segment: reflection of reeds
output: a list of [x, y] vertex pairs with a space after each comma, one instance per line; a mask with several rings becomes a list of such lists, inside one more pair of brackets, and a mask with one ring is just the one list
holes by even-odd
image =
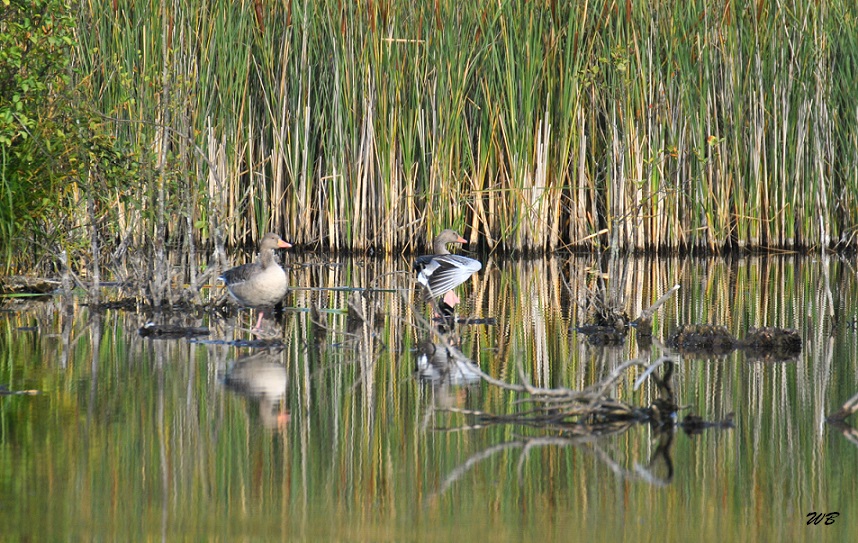
[[533, 251], [613, 243], [624, 249], [707, 249], [755, 246], [818, 246], [850, 240], [850, 229], [858, 220], [858, 149], [853, 136], [856, 94], [843, 71], [856, 57], [854, 18], [841, 16], [845, 2], [820, 9], [807, 2], [713, 9], [704, 1], [686, 3], [681, 10], [637, 0], [617, 9], [594, 2], [404, 2], [218, 2], [204, 5], [157, 2], [83, 2], [80, 15], [89, 31], [80, 33], [79, 61], [89, 88], [121, 141], [151, 153], [143, 162], [153, 174], [146, 185], [103, 195], [112, 215], [99, 224], [108, 231], [135, 224], [134, 237], [159, 237], [153, 222], [164, 204], [170, 238], [176, 247], [186, 230], [208, 242], [219, 225], [227, 243], [249, 242], [268, 229], [288, 234], [292, 240], [328, 248], [393, 250], [409, 247], [444, 226], [461, 227], [494, 248]]
[[[430, 392], [412, 377], [415, 311], [429, 315], [416, 289], [406, 304], [398, 292], [373, 292], [373, 299], [385, 313], [359, 332], [362, 344], [346, 339], [347, 319], [346, 309], [351, 291], [314, 289], [337, 287], [395, 289], [409, 286], [408, 261], [369, 258], [326, 263], [311, 255], [284, 254], [291, 283], [303, 287], [290, 293], [281, 329], [285, 346], [282, 358], [289, 375], [290, 425], [281, 437], [262, 433], [244, 401], [225, 392], [215, 375], [237, 356], [235, 346], [141, 339], [136, 332], [149, 316], [111, 311], [94, 320], [86, 306], [64, 314], [58, 300], [3, 311], [0, 321], [0, 381], [13, 390], [45, 390], [37, 403], [29, 397], [3, 399], [3, 467], [11, 485], [28, 485], [6, 508], [13, 519], [46, 504], [74, 505], [93, 514], [103, 532], [125, 533], [143, 517], [197, 519], [194, 525], [223, 534], [223, 519], [240, 517], [260, 533], [314, 540], [316, 518], [340, 519], [342, 533], [372, 533], [391, 518], [412, 531], [412, 510], [432, 519], [455, 512], [457, 520], [485, 521], [485, 506], [462, 512], [458, 506], [470, 499], [489, 504], [506, 518], [515, 518], [525, 506], [548, 504], [559, 497], [582, 505], [561, 509], [579, 527], [599, 520], [606, 507], [669, 516], [679, 509], [704, 512], [728, 509], [739, 531], [747, 529], [748, 495], [759, 505], [764, 499], [794, 510], [833, 498], [845, 501], [854, 487], [823, 484], [840, 477], [841, 435], [826, 436], [818, 418], [853, 394], [856, 354], [854, 331], [842, 325], [855, 315], [837, 315], [841, 325], [832, 327], [830, 289], [837, 312], [850, 310], [840, 300], [856, 299], [858, 287], [848, 261], [793, 258], [623, 260], [619, 265], [617, 298], [630, 315], [637, 315], [676, 282], [683, 287], [653, 318], [653, 336], [664, 338], [676, 323], [720, 323], [738, 337], [753, 325], [800, 328], [808, 349], [797, 364], [748, 364], [740, 359], [683, 361], [673, 376], [678, 401], [714, 421], [736, 411], [737, 429], [717, 436], [677, 437], [671, 455], [676, 470], [675, 491], [654, 501], [649, 485], [616, 483], [618, 477], [638, 479], [642, 462], [654, 457], [658, 447], [647, 427], [612, 436], [605, 446], [552, 437], [544, 439], [502, 426], [457, 433], [429, 432], [423, 423]], [[591, 257], [513, 263], [487, 259], [484, 270], [461, 287], [460, 315], [496, 318], [497, 326], [460, 329], [461, 350], [488, 374], [514, 382], [521, 367], [536, 386], [582, 390], [610, 374], [621, 360], [640, 356], [636, 344], [610, 349], [592, 348], [571, 327], [586, 320], [579, 304], [602, 270]], [[463, 408], [499, 413], [515, 409], [511, 395], [486, 387], [453, 398]], [[639, 405], [648, 405], [650, 392], [619, 382], [611, 394]], [[313, 343], [312, 306], [317, 306], [328, 332], [321, 344]], [[784, 458], [795, 459], [811, 472], [806, 477], [783, 472]], [[223, 320], [203, 316], [213, 338], [224, 337]], [[667, 523], [663, 526], [679, 540], [692, 526]], [[709, 515], [701, 513], [692, 520], [719, 534]], [[532, 518], [552, 523], [558, 509], [553, 505], [545, 518], [532, 506]], [[56, 532], [68, 535], [69, 525], [49, 518]], [[122, 507], [108, 506], [123, 487]], [[735, 473], [734, 484], [725, 486], [725, 473]], [[38, 323], [39, 333], [18, 329]], [[772, 511], [771, 526], [783, 511]], [[819, 288], [828, 276], [831, 289]], [[794, 532], [776, 534], [789, 541]], [[49, 442], [54, 454], [42, 454]], [[201, 324], [191, 314], [187, 324]]]

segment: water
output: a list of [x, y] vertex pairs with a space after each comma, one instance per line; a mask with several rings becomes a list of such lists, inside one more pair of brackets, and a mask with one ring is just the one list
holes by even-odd
[[[419, 356], [433, 339], [424, 322], [429, 310], [407, 288], [408, 261], [360, 259], [324, 262], [289, 255], [291, 291], [277, 333], [285, 348], [272, 351], [235, 346], [256, 319], [247, 310], [225, 318], [209, 312], [155, 316], [120, 310], [94, 311], [77, 300], [67, 309], [59, 296], [45, 301], [7, 302], [0, 316], [0, 383], [15, 391], [35, 390], [38, 395], [0, 395], [0, 520], [4, 541], [34, 540], [423, 541], [478, 540], [490, 534], [493, 541], [575, 540], [858, 541], [858, 440], [823, 421], [858, 390], [856, 279], [853, 262], [837, 259], [781, 258], [627, 260], [603, 278], [601, 263], [589, 257], [522, 262], [487, 259], [483, 273], [460, 288], [463, 315], [495, 321], [457, 327], [456, 336], [464, 361], [446, 385], [414, 372]], [[735, 427], [688, 435], [634, 423], [602, 437], [519, 425], [490, 424], [475, 429], [475, 419], [457, 409], [501, 414], [521, 411], [520, 395], [485, 383], [474, 384], [473, 363], [492, 377], [519, 384], [522, 374], [535, 386], [584, 389], [630, 358], [656, 359], [665, 352], [657, 343], [647, 350], [633, 331], [622, 346], [594, 347], [574, 327], [586, 322], [587, 289], [596, 290], [601, 280], [632, 318], [676, 283], [682, 287], [653, 318], [654, 338], [665, 339], [680, 324], [721, 324], [739, 338], [755, 325], [798, 329], [804, 348], [794, 361], [749, 361], [743, 353], [682, 359], [670, 380], [682, 410], [715, 422], [734, 414]], [[141, 339], [137, 330], [148, 321], [211, 328], [202, 341]], [[644, 371], [639, 367], [610, 389], [617, 398], [637, 406], [648, 406], [659, 394], [651, 380], [635, 391], [632, 381]], [[363, 323], [346, 315], [352, 290], [332, 287], [384, 289], [351, 300], [365, 316]], [[806, 524], [810, 513], [839, 513], [832, 524]]]

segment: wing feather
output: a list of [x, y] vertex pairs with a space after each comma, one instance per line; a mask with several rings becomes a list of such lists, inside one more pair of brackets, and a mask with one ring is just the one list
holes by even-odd
[[427, 290], [430, 297], [440, 296], [466, 281], [469, 277], [481, 269], [483, 265], [477, 260], [459, 255], [450, 254], [431, 257], [420, 257], [415, 262], [415, 267], [418, 271], [418, 280]]

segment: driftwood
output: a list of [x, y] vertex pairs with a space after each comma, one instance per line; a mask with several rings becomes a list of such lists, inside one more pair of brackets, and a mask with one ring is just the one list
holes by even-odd
[[[682, 408], [677, 404], [671, 383], [673, 372], [679, 359], [679, 354], [666, 354], [651, 362], [649, 358], [636, 358], [620, 364], [604, 378], [581, 390], [563, 387], [545, 388], [532, 385], [528, 376], [519, 367], [518, 382], [511, 383], [486, 374], [454, 345], [456, 339], [443, 327], [433, 327], [424, 322], [434, 335], [431, 349], [421, 348], [421, 357], [433, 356], [437, 364], [449, 364], [448, 375], [467, 365], [468, 375], [478, 376], [485, 384], [518, 394], [517, 411], [510, 413], [496, 413], [451, 407], [433, 407], [433, 411], [466, 416], [467, 422], [464, 426], [434, 427], [437, 431], [454, 432], [470, 431], [494, 425], [508, 425], [526, 427], [543, 435], [522, 437], [490, 447], [473, 455], [446, 477], [435, 496], [442, 494], [457, 480], [480, 462], [504, 451], [521, 450], [519, 461], [519, 475], [530, 451], [546, 446], [579, 446], [583, 452], [594, 454], [621, 478], [642, 480], [654, 485], [670, 484], [673, 473], [670, 447], [677, 428], [691, 436], [710, 429], [728, 429], [733, 427], [732, 413], [723, 421], [710, 421], [690, 413], [678, 422], [676, 415]], [[658, 438], [658, 444], [647, 465], [635, 465], [634, 471], [624, 468], [598, 445], [605, 436], [622, 433], [639, 424], [650, 424]], [[619, 381], [630, 378], [630, 371], [644, 367], [634, 386], [635, 390], [646, 381], [655, 382], [659, 396], [648, 405], [638, 406], [612, 397], [610, 392]], [[609, 325], [614, 330], [635, 324], [648, 326], [651, 316], [679, 287], [674, 287], [633, 321], [621, 320], [622, 326]], [[444, 368], [432, 368], [437, 374], [445, 375]], [[418, 361], [418, 377], [424, 378]], [[472, 384], [470, 380], [460, 380], [466, 385]], [[666, 352], [666, 348], [656, 342]]]
[[[674, 426], [675, 414], [680, 408], [675, 402], [670, 382], [677, 355], [666, 355], [650, 363], [646, 358], [633, 359], [621, 364], [603, 379], [582, 390], [575, 390], [563, 387], [547, 388], [533, 386], [520, 367], [518, 383], [511, 383], [486, 374], [454, 345], [456, 339], [448, 333], [446, 326], [433, 327], [423, 320], [423, 325], [434, 334], [432, 354], [443, 353], [442, 357], [436, 357], [436, 363], [447, 363], [451, 368], [467, 366], [470, 372], [489, 385], [520, 394], [519, 405], [526, 408], [514, 413], [496, 414], [481, 411], [450, 408], [439, 410], [466, 415], [472, 418], [472, 424], [456, 430], [472, 429], [495, 424], [510, 424], [534, 427], [578, 435], [595, 435], [623, 430], [630, 425], [644, 422], [660, 425]], [[608, 391], [635, 366], [645, 370], [634, 386], [639, 387], [645, 379], [653, 379], [662, 395], [649, 406], [637, 406], [612, 398]], [[680, 288], [674, 286], [642, 314], [636, 322], [647, 322], [659, 307]], [[730, 425], [723, 422], [709, 423], [699, 418], [685, 420], [687, 427], [697, 430], [711, 426], [725, 427]], [[436, 366], [434, 370], [443, 375], [445, 370]], [[663, 370], [661, 377], [657, 374], [656, 369]]]
[[640, 316], [631, 323], [633, 326], [637, 326], [639, 328], [650, 327], [652, 317], [659, 308], [666, 302], [680, 289], [680, 285], [676, 284], [667, 291], [653, 304], [642, 312]]
[[[473, 455], [447, 475], [432, 498], [441, 495], [473, 467], [496, 454], [511, 450], [521, 450], [518, 462], [519, 480], [523, 480], [523, 468], [531, 451], [547, 446], [556, 447], [574, 446], [584, 453], [592, 454], [622, 479], [643, 481], [654, 486], [666, 486], [672, 481], [673, 465], [670, 452], [676, 427], [690, 435], [698, 434], [708, 429], [733, 429], [733, 416], [731, 412], [724, 421], [708, 421], [691, 413], [679, 422], [675, 422], [675, 414], [680, 408], [676, 405], [670, 381], [675, 363], [665, 356], [649, 366], [646, 375], [655, 380], [661, 396], [647, 407], [636, 407], [611, 398], [605, 392], [631, 368], [645, 364], [640, 360], [631, 360], [619, 366], [607, 377], [582, 391], [566, 389], [546, 389], [529, 385], [525, 376], [521, 377], [523, 384], [516, 385], [490, 378], [485, 380], [492, 384], [527, 395], [520, 403], [530, 405], [529, 409], [514, 414], [496, 415], [479, 411], [456, 409], [437, 409], [472, 417], [474, 422], [466, 427], [441, 429], [445, 431], [465, 431], [498, 424], [511, 424], [547, 430], [546, 436], [522, 437], [490, 447]], [[621, 433], [640, 423], [649, 423], [659, 440], [647, 464], [635, 464], [635, 470], [625, 468], [598, 444], [604, 437]], [[663, 368], [662, 376], [657, 376], [653, 368]]]
[[[563, 387], [547, 388], [533, 386], [526, 375], [520, 371], [518, 383], [511, 383], [488, 375], [463, 355], [460, 350], [449, 344], [443, 334], [439, 334], [434, 349], [441, 348], [450, 363], [469, 363], [469, 370], [490, 385], [523, 395], [516, 403], [527, 408], [513, 413], [495, 414], [482, 411], [451, 408], [437, 410], [470, 416], [473, 422], [455, 431], [470, 430], [490, 425], [509, 424], [562, 432], [566, 435], [601, 435], [623, 431], [634, 424], [647, 423], [663, 426], [675, 426], [696, 431], [709, 427], [731, 427], [732, 421], [709, 422], [699, 418], [686, 419], [683, 423], [675, 424], [675, 415], [680, 409], [675, 400], [670, 383], [676, 355], [665, 356], [648, 365], [644, 359], [632, 359], [618, 366], [605, 378], [582, 390], [576, 390]], [[636, 406], [611, 397], [608, 391], [634, 367], [646, 368], [642, 378], [654, 379], [661, 394], [650, 406]], [[657, 375], [654, 368], [663, 368], [662, 376]], [[454, 360], [459, 356], [464, 360]]]

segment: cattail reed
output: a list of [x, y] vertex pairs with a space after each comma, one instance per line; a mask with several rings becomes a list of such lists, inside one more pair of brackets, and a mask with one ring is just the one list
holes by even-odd
[[[848, 2], [749, 4], [697, 0], [682, 4], [634, 0], [621, 5], [603, 1], [566, 2], [302, 2], [264, 3], [249, 0], [174, 4], [162, 2], [82, 2], [79, 18], [93, 28], [80, 33], [76, 58], [93, 102], [113, 125], [113, 136], [141, 153], [143, 167], [169, 169], [140, 188], [140, 196], [164, 189], [166, 224], [177, 224], [183, 214], [203, 220], [184, 222], [199, 242], [209, 242], [213, 224], [221, 225], [226, 243], [252, 242], [267, 229], [287, 234], [295, 241], [330, 250], [413, 250], [442, 227], [453, 227], [493, 249], [537, 253], [613, 246], [620, 251], [706, 252], [766, 248], [807, 249], [852, 246], [858, 211], [858, 151], [855, 133], [858, 97], [850, 76], [858, 60], [856, 19]], [[144, 237], [161, 230], [150, 223], [156, 214], [121, 199], [122, 219]], [[194, 152], [173, 154], [177, 138], [188, 138]]]

